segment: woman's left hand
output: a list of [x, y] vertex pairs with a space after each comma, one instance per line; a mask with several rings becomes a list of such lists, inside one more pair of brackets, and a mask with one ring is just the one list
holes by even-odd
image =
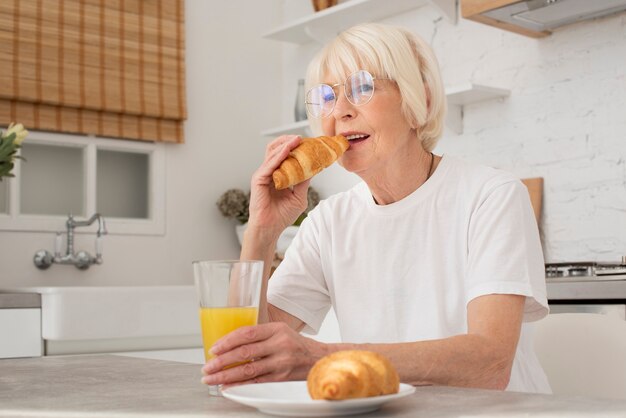
[[237, 384], [296, 380], [306, 380], [308, 372], [315, 362], [326, 354], [326, 345], [311, 339], [304, 337], [284, 323], [280, 322], [272, 322], [260, 325], [243, 327], [230, 333], [216, 342], [211, 351], [216, 357], [207, 362], [202, 368], [203, 376], [203, 383], [212, 385], [221, 384], [225, 386]]

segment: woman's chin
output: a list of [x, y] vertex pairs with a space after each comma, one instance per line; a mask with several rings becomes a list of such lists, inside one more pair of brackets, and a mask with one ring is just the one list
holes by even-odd
[[347, 171], [358, 175], [358, 173], [364, 169], [364, 165], [362, 161], [358, 161], [354, 159], [346, 158], [345, 159], [345, 155], [341, 158], [343, 159], [338, 160], [339, 165], [345, 169]]

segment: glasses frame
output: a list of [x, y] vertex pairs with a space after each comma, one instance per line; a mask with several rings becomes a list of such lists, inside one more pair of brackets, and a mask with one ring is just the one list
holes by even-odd
[[[308, 90], [305, 96], [305, 106], [308, 114], [315, 119], [320, 119], [328, 117], [332, 114], [336, 105], [338, 94], [334, 92], [336, 87], [344, 86], [343, 91], [346, 98], [353, 106], [363, 106], [370, 102], [376, 90], [375, 83], [376, 80], [393, 80], [389, 78], [382, 78], [374, 77], [368, 70], [357, 70], [346, 77], [345, 81], [342, 83], [331, 84], [320, 83], [315, 85]], [[353, 102], [348, 95], [345, 86], [350, 78], [360, 72], [363, 72], [370, 76], [372, 83], [372, 92], [367, 101], [358, 104]], [[308, 100], [310, 93], [315, 89], [322, 86], [327, 86], [332, 90], [334, 97], [333, 105], [327, 115], [315, 116], [309, 110], [309, 105], [313, 105], [314, 103]]]

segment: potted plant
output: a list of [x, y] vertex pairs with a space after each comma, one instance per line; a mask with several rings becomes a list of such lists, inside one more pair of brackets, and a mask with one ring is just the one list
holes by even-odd
[[3, 177], [14, 177], [12, 170], [14, 167], [14, 158], [22, 158], [16, 154], [18, 149], [21, 147], [21, 143], [28, 134], [28, 132], [22, 124], [17, 124], [11, 123], [6, 131], [0, 133], [0, 182]]
[[240, 189], [229, 189], [221, 195], [216, 204], [221, 214], [228, 219], [233, 219], [237, 221], [235, 228], [238, 239], [241, 245], [246, 224], [249, 218], [249, 209], [250, 193], [246, 193]]
[[[238, 239], [241, 245], [243, 239], [243, 235], [249, 218], [249, 214], [250, 192], [246, 193], [240, 189], [229, 189], [221, 195], [216, 204], [221, 214], [228, 219], [233, 219], [237, 221], [235, 228]], [[320, 199], [319, 193], [312, 187], [309, 187], [307, 194], [308, 205], [304, 212], [297, 218], [293, 225], [286, 228], [279, 238], [277, 245], [276, 251], [281, 257], [295, 236], [301, 223], [307, 216], [310, 211], [319, 203]]]

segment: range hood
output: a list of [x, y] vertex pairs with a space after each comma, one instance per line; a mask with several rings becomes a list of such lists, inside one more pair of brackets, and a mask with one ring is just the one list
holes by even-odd
[[561, 26], [626, 10], [626, 0], [528, 0], [515, 2], [499, 8], [481, 12], [486, 17], [537, 32], [544, 32]]

